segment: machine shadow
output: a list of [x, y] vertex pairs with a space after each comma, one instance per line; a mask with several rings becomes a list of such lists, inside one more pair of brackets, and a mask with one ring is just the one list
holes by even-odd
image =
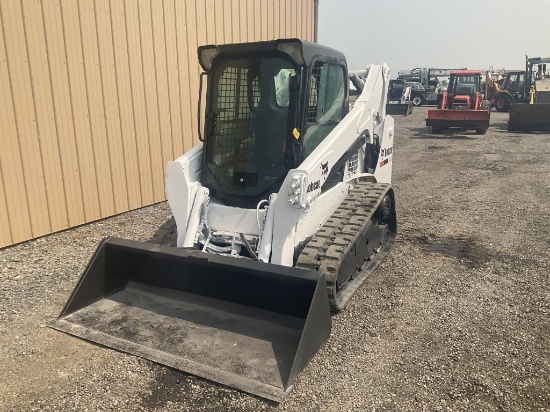
[[408, 138], [414, 139], [433, 140], [444, 140], [448, 139], [459, 140], [474, 140], [477, 136], [481, 137], [481, 135], [476, 135], [476, 133], [472, 131], [467, 132], [465, 129], [455, 128], [457, 129], [445, 129], [442, 133], [438, 134], [431, 133], [429, 127], [425, 127], [421, 128], [412, 128], [410, 129], [414, 134]]

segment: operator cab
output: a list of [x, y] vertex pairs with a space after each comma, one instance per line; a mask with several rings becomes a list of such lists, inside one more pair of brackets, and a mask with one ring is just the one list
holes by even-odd
[[198, 49], [200, 63], [207, 77], [206, 120], [203, 125], [204, 131], [199, 124], [199, 138], [204, 142], [201, 172], [201, 181], [210, 191], [210, 196], [229, 206], [254, 207], [272, 193], [277, 192], [290, 169], [298, 167], [333, 129], [347, 113], [349, 91], [346, 60], [341, 52], [313, 43], [296, 39], [283, 39], [273, 41], [222, 45], [203, 46]]
[[481, 88], [481, 71], [467, 70], [463, 70], [461, 71], [455, 71], [451, 72], [448, 87], [446, 93], [446, 98], [442, 100], [446, 103], [446, 108], [451, 109], [475, 109], [479, 103], [481, 98], [480, 94]]
[[388, 93], [388, 100], [392, 101], [401, 99], [404, 93], [405, 89], [405, 84], [404, 80], [400, 79], [389, 80]]
[[516, 72], [511, 72], [507, 73], [506, 77], [502, 86], [503, 89], [510, 90], [513, 95], [518, 91], [522, 89], [525, 82], [525, 71], [518, 71]]

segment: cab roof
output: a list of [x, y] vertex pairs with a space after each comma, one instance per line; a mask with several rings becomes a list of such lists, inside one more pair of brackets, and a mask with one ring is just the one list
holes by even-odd
[[550, 57], [535, 57], [527, 59], [529, 60], [527, 61], [532, 64], [537, 64], [550, 63]]
[[[203, 68], [207, 71], [212, 67], [212, 63], [219, 59], [227, 59], [228, 55], [233, 56], [246, 56], [251, 54], [280, 52], [287, 53], [290, 58], [299, 66], [304, 66], [308, 67], [311, 63], [313, 58], [317, 56], [322, 56], [334, 59], [340, 61], [347, 67], [345, 55], [340, 51], [315, 43], [295, 38], [266, 41], [202, 46], [198, 47], [199, 62]], [[202, 57], [202, 53], [205, 49], [209, 49], [213, 52], [210, 56], [211, 61], [207, 63], [207, 59]]]
[[478, 75], [482, 75], [482, 74], [481, 70], [455, 70], [457, 71], [453, 71], [449, 74], [456, 76], [467, 76]]

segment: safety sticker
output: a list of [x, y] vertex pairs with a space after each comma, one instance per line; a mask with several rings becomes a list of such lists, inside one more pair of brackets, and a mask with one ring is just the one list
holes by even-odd
[[297, 128], [294, 128], [292, 132], [293, 137], [297, 140], [298, 138], [299, 140], [300, 134], [300, 133]]
[[391, 156], [385, 159], [380, 162], [379, 166], [382, 167], [387, 164], [391, 161]]

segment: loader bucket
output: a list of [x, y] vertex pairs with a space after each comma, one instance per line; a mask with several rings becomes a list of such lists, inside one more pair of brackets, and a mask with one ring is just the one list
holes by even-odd
[[534, 104], [518, 103], [510, 106], [510, 112], [508, 126], [508, 131], [544, 131], [546, 132], [550, 131], [550, 104], [548, 103]]
[[412, 109], [413, 107], [412, 102], [410, 103], [387, 103], [386, 106], [386, 113], [390, 115], [400, 115], [407, 116], [412, 113]]
[[448, 127], [455, 127], [473, 129], [482, 129], [486, 130], [489, 126], [489, 110], [459, 110], [453, 109], [449, 110], [445, 109], [429, 109], [425, 120], [426, 126], [439, 127], [443, 128]]
[[318, 272], [230, 257], [203, 253], [198, 251], [108, 237], [100, 244], [59, 317], [50, 324], [54, 328], [90, 341], [149, 359], [153, 361], [275, 401], [281, 401], [291, 389], [293, 381], [330, 335], [331, 319], [324, 275]]

